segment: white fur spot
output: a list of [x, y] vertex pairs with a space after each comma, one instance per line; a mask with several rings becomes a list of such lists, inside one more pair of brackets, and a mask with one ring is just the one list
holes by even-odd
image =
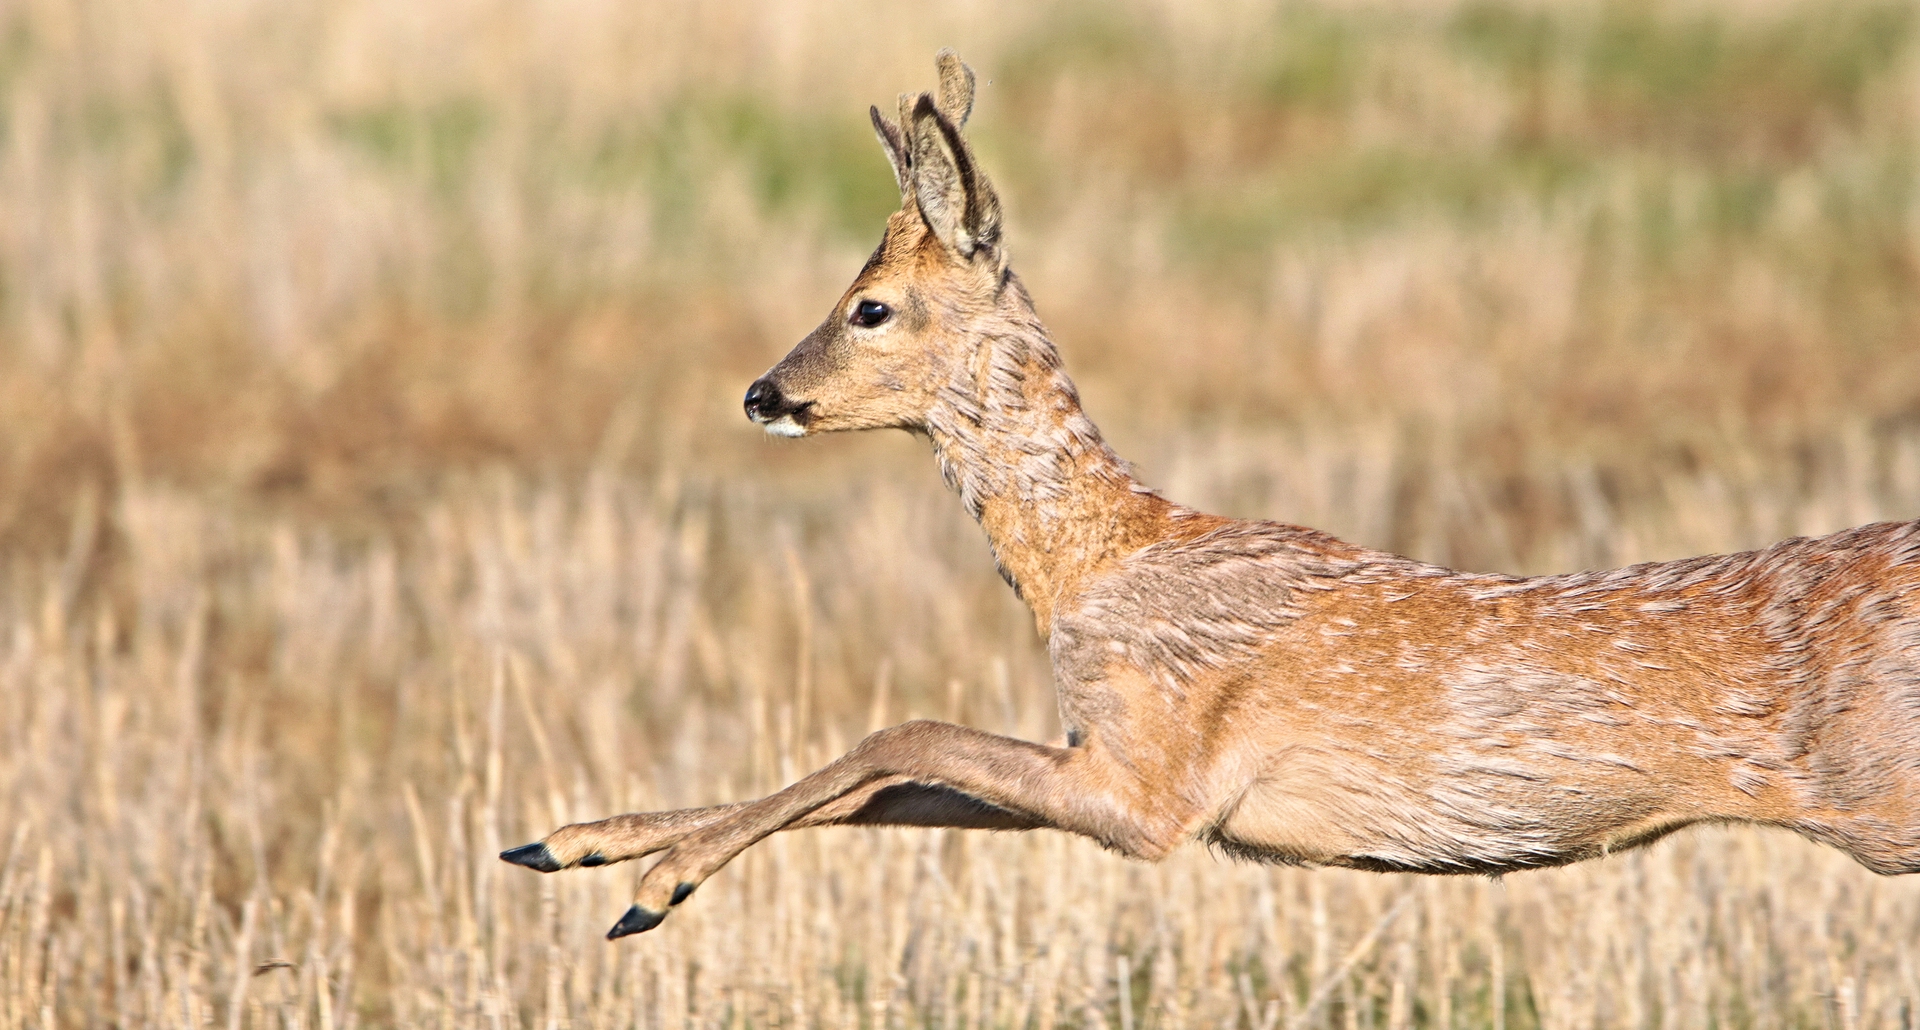
[[807, 430], [790, 416], [783, 416], [772, 421], [765, 423], [765, 429], [768, 434], [781, 437], [798, 438], [806, 435]]

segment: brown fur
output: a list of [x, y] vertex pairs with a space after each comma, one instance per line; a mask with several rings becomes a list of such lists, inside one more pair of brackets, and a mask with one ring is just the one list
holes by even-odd
[[[749, 412], [788, 435], [895, 426], [927, 436], [946, 480], [984, 528], [1003, 574], [1030, 606], [1051, 653], [1067, 740], [1050, 747], [929, 721], [883, 729], [819, 772], [761, 801], [571, 825], [509, 856], [544, 869], [619, 861], [666, 849], [613, 936], [647, 928], [743, 848], [777, 830], [834, 822], [1066, 830], [1148, 860], [1197, 839], [1256, 860], [1429, 872], [1492, 872], [1562, 864], [1645, 843], [1693, 822], [1741, 820], [1783, 826], [1842, 849], [1878, 873], [1920, 872], [1920, 521], [1874, 525], [1739, 554], [1527, 579], [1453, 572], [1279, 523], [1228, 520], [1179, 507], [1138, 484], [1085, 415], [1053, 345], [1000, 247], [1000, 207], [959, 132], [973, 103], [971, 71], [943, 51], [939, 95], [903, 98], [901, 125], [871, 113], [902, 188], [903, 209], [890, 217], [884, 241], [829, 317], [756, 385]], [[871, 328], [853, 320], [861, 302], [886, 303], [891, 317]]]

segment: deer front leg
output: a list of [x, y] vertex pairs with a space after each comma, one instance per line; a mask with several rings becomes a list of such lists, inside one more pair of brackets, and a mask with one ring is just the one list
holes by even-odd
[[1171, 786], [1169, 776], [1158, 787], [1131, 764], [1117, 760], [1094, 740], [1080, 747], [1062, 748], [1030, 743], [946, 723], [915, 721], [872, 734], [848, 754], [789, 787], [689, 832], [643, 877], [633, 906], [607, 934], [612, 939], [657, 927], [669, 908], [684, 901], [703, 881], [751, 844], [818, 813], [837, 812], [837, 821], [850, 821], [860, 810], [834, 804], [861, 791], [869, 805], [895, 785], [912, 783], [945, 788], [1020, 819], [1020, 828], [1046, 826], [1080, 834], [1134, 857], [1158, 859], [1190, 834], [1200, 807]]
[[[500, 858], [544, 873], [578, 867], [595, 867], [643, 857], [671, 847], [693, 831], [749, 808], [754, 802], [740, 802], [700, 808], [624, 814], [597, 821], [564, 825], [540, 841], [503, 851]], [[1045, 825], [1029, 817], [1004, 810], [947, 787], [916, 783], [894, 776], [873, 781], [786, 825], [782, 830], [827, 825], [876, 825], [1021, 830]]]
[[749, 807], [750, 801], [706, 807], [620, 815], [592, 822], [569, 824], [555, 830], [540, 841], [503, 851], [499, 856], [502, 860], [547, 873], [578, 867], [594, 867], [639, 858], [668, 848], [695, 829]]

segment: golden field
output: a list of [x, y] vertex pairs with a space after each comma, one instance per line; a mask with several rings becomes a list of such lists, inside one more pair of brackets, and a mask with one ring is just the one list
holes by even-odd
[[10, 0], [0, 14], [0, 1027], [1246, 1028], [1901, 1027], [1920, 1026], [1920, 878], [1884, 879], [1788, 834], [1744, 828], [1695, 829], [1641, 852], [1491, 882], [1246, 867], [1196, 847], [1149, 867], [1062, 837], [832, 829], [779, 836], [742, 856], [653, 934], [606, 944], [637, 867], [537, 876], [493, 857], [568, 820], [765, 793], [879, 726], [922, 714], [1038, 738], [1054, 732], [1042, 647], [921, 445], [903, 434], [774, 445], [740, 417], [744, 386], [815, 324], [862, 261], [896, 195], [864, 108], [931, 84], [933, 51], [955, 45], [983, 79], [971, 135], [1009, 210], [1011, 251], [1107, 436], [1172, 498], [1206, 508], [1286, 519], [1457, 568], [1540, 573], [1731, 549], [1920, 512], [1920, 13], [1902, 3], [1729, 0], [1578, 5], [1471, 1], [1039, 4], [968, 0], [932, 13], [876, 0], [652, 1]]

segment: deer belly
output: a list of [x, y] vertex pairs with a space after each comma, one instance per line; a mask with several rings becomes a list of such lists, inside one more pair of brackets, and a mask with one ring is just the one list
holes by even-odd
[[1443, 873], [1485, 873], [1561, 864], [1604, 853], [1622, 829], [1617, 810], [1596, 821], [1591, 812], [1569, 811], [1567, 806], [1544, 805], [1539, 792], [1501, 790], [1499, 785], [1442, 784], [1419, 786], [1387, 776], [1367, 779], [1297, 775], [1261, 780], [1252, 785], [1211, 829], [1211, 842], [1240, 857], [1289, 864], [1341, 866], [1374, 870]]

